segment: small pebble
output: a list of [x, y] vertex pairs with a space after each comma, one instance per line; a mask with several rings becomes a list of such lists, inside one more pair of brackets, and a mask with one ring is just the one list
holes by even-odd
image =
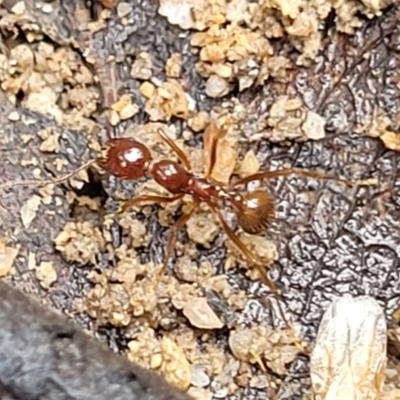
[[131, 76], [136, 79], [146, 80], [150, 79], [153, 73], [152, 70], [152, 62], [150, 54], [143, 52], [144, 53], [140, 53], [134, 62], [131, 69]]
[[155, 94], [155, 86], [151, 83], [146, 81], [142, 83], [139, 90], [143, 96], [149, 99], [150, 98]]
[[24, 203], [20, 210], [21, 219], [23, 224], [26, 229], [30, 227], [31, 224], [35, 218], [41, 202], [41, 198], [39, 196], [35, 195], [34, 195]]
[[191, 324], [196, 327], [202, 329], [221, 329], [224, 325], [211, 308], [205, 298], [193, 298], [187, 302], [184, 306], [183, 310], [183, 314], [187, 317]]
[[166, 63], [166, 75], [172, 78], [177, 78], [180, 76], [182, 65], [182, 58], [180, 53], [175, 53], [170, 56]]
[[192, 380], [191, 384], [194, 386], [199, 388], [208, 386], [210, 383], [210, 378], [205, 371], [204, 367], [200, 365], [193, 365], [191, 366], [192, 376]]
[[302, 130], [309, 139], [316, 140], [323, 139], [325, 136], [325, 126], [326, 122], [324, 118], [312, 111], [308, 111], [307, 114], [306, 120], [302, 126]]
[[386, 148], [397, 151], [400, 151], [400, 134], [387, 130], [380, 138], [384, 144]]
[[188, 235], [193, 242], [200, 244], [208, 248], [212, 242], [215, 238], [219, 231], [219, 227], [216, 222], [213, 215], [208, 213], [198, 213], [193, 215], [187, 223], [187, 231]]
[[211, 75], [207, 81], [205, 91], [208, 96], [213, 98], [217, 98], [225, 96], [229, 91], [229, 85], [227, 81], [217, 75]]
[[48, 14], [52, 13], [53, 12], [53, 8], [52, 4], [44, 4], [41, 9], [43, 13]]
[[14, 122], [19, 120], [20, 118], [20, 116], [18, 112], [17, 111], [13, 111], [8, 115], [8, 119], [11, 121], [15, 121]]
[[0, 277], [3, 277], [7, 275], [10, 271], [19, 252], [20, 247], [19, 246], [15, 248], [7, 246], [5, 246], [5, 244], [0, 242]]
[[36, 276], [38, 279], [40, 284], [43, 288], [48, 289], [57, 279], [57, 273], [51, 262], [41, 262], [39, 266], [36, 267]]
[[17, 15], [22, 14], [26, 11], [25, 2], [23, 1], [19, 1], [18, 3], [17, 1], [11, 9], [12, 13]]
[[204, 130], [209, 122], [209, 116], [207, 112], [205, 111], [199, 111], [194, 117], [189, 119], [188, 122], [189, 127], [194, 131], [197, 132]]
[[174, 341], [167, 337], [164, 337], [161, 341], [161, 350], [163, 361], [161, 368], [167, 381], [172, 385], [185, 392], [189, 387], [192, 380], [190, 364], [183, 351]]
[[212, 392], [206, 389], [201, 388], [192, 387], [190, 387], [187, 393], [195, 400], [212, 400], [213, 396]]
[[118, 4], [117, 8], [117, 12], [118, 18], [122, 18], [127, 16], [132, 10], [133, 8], [132, 4], [130, 4], [126, 2], [122, 2]]

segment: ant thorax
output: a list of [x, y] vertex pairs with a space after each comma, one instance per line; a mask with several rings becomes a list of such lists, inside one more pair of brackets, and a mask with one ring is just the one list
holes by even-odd
[[171, 193], [176, 194], [182, 193], [186, 193], [193, 179], [193, 175], [184, 168], [179, 164], [172, 160], [164, 159], [166, 160], [153, 161], [148, 164], [148, 173], [156, 182], [162, 186]]

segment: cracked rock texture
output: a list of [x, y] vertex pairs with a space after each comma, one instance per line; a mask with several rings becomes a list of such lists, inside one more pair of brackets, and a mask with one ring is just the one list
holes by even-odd
[[[340, 32], [330, 18], [325, 19], [319, 55], [307, 68], [293, 67], [282, 80], [268, 80], [263, 86], [230, 92], [224, 100], [207, 97], [205, 80], [196, 72], [197, 55], [191, 52], [190, 32], [173, 25], [157, 13], [157, 2], [133, 0], [127, 13], [128, 24], [122, 24], [116, 13], [112, 13], [107, 28], [95, 34], [93, 45], [105, 58], [112, 53], [117, 61], [118, 94], [129, 94], [139, 110], [130, 120], [124, 121], [116, 128], [117, 135], [130, 127], [148, 122], [145, 97], [140, 92], [141, 81], [131, 77], [132, 62], [141, 52], [151, 54], [154, 81], [165, 81], [164, 68], [171, 54], [181, 54], [181, 81], [199, 110], [210, 110], [227, 102], [240, 132], [238, 151], [242, 157], [251, 149], [256, 155], [261, 169], [297, 168], [315, 170], [347, 179], [378, 179], [379, 186], [349, 186], [337, 183], [293, 176], [269, 180], [266, 186], [275, 199], [277, 220], [264, 236], [276, 244], [278, 256], [271, 266], [271, 276], [282, 291], [284, 308], [301, 327], [302, 333], [311, 341], [315, 339], [323, 312], [335, 297], [348, 292], [354, 295], [368, 294], [377, 299], [389, 319], [400, 303], [400, 155], [396, 150], [395, 140], [400, 127], [400, 14], [393, 5], [372, 20], [362, 19], [362, 25], [351, 35]], [[13, 273], [7, 279], [27, 292], [34, 293], [44, 302], [71, 315], [84, 327], [96, 331], [116, 351], [125, 351], [137, 332], [101, 323], [76, 312], [74, 304], [85, 299], [92, 286], [86, 275], [114, 268], [118, 262], [110, 254], [119, 254], [116, 250], [129, 242], [129, 233], [115, 222], [105, 228], [103, 216], [116, 210], [122, 197], [131, 198], [136, 184], [104, 176], [94, 187], [101, 187], [101, 211], [93, 211], [85, 220], [107, 232], [108, 251], [96, 255], [97, 266], [77, 267], [76, 263], [68, 263], [54, 248], [54, 241], [68, 222], [78, 219], [68, 183], [55, 187], [51, 204], [41, 203], [31, 224], [25, 228], [20, 217], [21, 207], [32, 197], [34, 190], [21, 187], [4, 190], [0, 193], [0, 236], [9, 238], [10, 246], [21, 245]], [[39, 170], [48, 177], [68, 172], [90, 159], [92, 151], [88, 147], [91, 137], [61, 126], [49, 117], [10, 103], [4, 93], [0, 91], [0, 173], [1, 181], [32, 179]], [[244, 291], [243, 309], [238, 310], [216, 290], [204, 291], [208, 303], [227, 327], [213, 334], [210, 342], [223, 353], [229, 350], [228, 339], [230, 327], [283, 325], [274, 306], [265, 305], [270, 292], [261, 283], [248, 279], [241, 268], [226, 271], [230, 287], [239, 294]], [[270, 109], [278, 98], [285, 95], [299, 99], [302, 107], [317, 114], [316, 125], [325, 122], [322, 140], [308, 140], [300, 135], [293, 141], [271, 128]], [[79, 36], [69, 17], [75, 9], [74, 1], [53, 1], [55, 14], [43, 13], [35, 6], [26, 10], [45, 38], [61, 46], [72, 46], [81, 55]], [[169, 230], [161, 221], [157, 206], [152, 206], [138, 215], [140, 234], [146, 244], [131, 256], [140, 258], [140, 266], [161, 263]], [[177, 264], [185, 257], [196, 258], [205, 276], [225, 274], [227, 254], [225, 234], [219, 231], [212, 245], [181, 249]], [[278, 399], [303, 399], [310, 387], [308, 359], [299, 355], [290, 365], [279, 388]], [[266, 399], [266, 387], [245, 380], [230, 392], [227, 384], [216, 381], [211, 393], [231, 399]], [[34, 134], [28, 146], [23, 144], [24, 136], [49, 127], [61, 136], [58, 154], [39, 152], [42, 139]], [[35, 254], [33, 266], [49, 261], [58, 277], [49, 290], [43, 288], [34, 269], [29, 267], [30, 254]], [[294, 51], [284, 36], [274, 44], [289, 60]], [[193, 133], [186, 142], [189, 147], [202, 148], [202, 133]], [[183, 323], [180, 311], [173, 310], [168, 332]], [[224, 373], [232, 378], [238, 375], [238, 366], [230, 360]], [[173, 119], [178, 138], [186, 128], [185, 119]], [[55, 171], [55, 159], [64, 159], [62, 171]], [[235, 107], [240, 102], [246, 112], [235, 116]], [[192, 297], [199, 296], [197, 289], [184, 287]], [[11, 9], [14, 2], [5, 0], [1, 7]], [[104, 116], [99, 113], [90, 117], [101, 122]], [[183, 243], [190, 242], [185, 232], [179, 240]], [[168, 370], [158, 358], [152, 362]], [[97, 315], [100, 321], [107, 321], [108, 315]], [[151, 341], [155, 340], [154, 332], [146, 331]], [[17, 121], [10, 114], [16, 111], [20, 114]], [[116, 280], [108, 276], [110, 287]], [[75, 43], [68, 39], [71, 35], [77, 38]], [[25, 163], [36, 158], [37, 164]], [[130, 347], [140, 348], [139, 341]], [[196, 393], [206, 394], [196, 387]]]

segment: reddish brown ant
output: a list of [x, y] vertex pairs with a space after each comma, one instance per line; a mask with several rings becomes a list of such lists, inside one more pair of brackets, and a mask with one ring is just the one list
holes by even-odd
[[[173, 202], [180, 199], [185, 195], [193, 196], [194, 203], [190, 212], [181, 216], [172, 227], [165, 254], [164, 267], [172, 255], [175, 245], [176, 238], [180, 230], [198, 207], [201, 202], [205, 202], [218, 217], [225, 232], [246, 257], [250, 261], [257, 266], [268, 286], [273, 287], [261, 265], [229, 226], [220, 211], [223, 206], [231, 206], [235, 211], [239, 225], [248, 233], [255, 234], [267, 229], [274, 214], [273, 198], [264, 191], [246, 192], [239, 192], [236, 187], [252, 180], [263, 179], [262, 173], [236, 182], [228, 186], [216, 183], [210, 178], [216, 161], [216, 152], [219, 133], [211, 135], [212, 141], [210, 147], [210, 164], [205, 177], [198, 177], [193, 174], [190, 162], [185, 154], [165, 133], [161, 128], [156, 131], [166, 144], [170, 147], [180, 160], [181, 164], [170, 159], [154, 160], [149, 149], [142, 143], [132, 138], [125, 138], [111, 139], [106, 142], [103, 155], [97, 159], [97, 164], [106, 171], [122, 179], [131, 180], [136, 180], [146, 176], [154, 179], [157, 183], [170, 192], [172, 196], [144, 195], [136, 197], [124, 204], [120, 212], [124, 212], [130, 207], [146, 202]], [[288, 172], [276, 170], [276, 174], [267, 173], [267, 176], [277, 176]], [[211, 123], [206, 130], [218, 130], [216, 123]], [[305, 176], [321, 177], [319, 173], [305, 173]]]
[[[149, 201], [158, 203], [167, 202], [173, 202], [180, 199], [185, 195], [193, 196], [194, 203], [190, 212], [181, 216], [172, 228], [167, 245], [164, 266], [172, 254], [178, 232], [188, 220], [198, 207], [201, 202], [205, 202], [218, 217], [223, 228], [228, 236], [246, 257], [250, 261], [257, 266], [261, 274], [271, 288], [271, 284], [266, 275], [264, 269], [229, 226], [221, 212], [222, 207], [231, 207], [235, 212], [238, 223], [244, 231], [250, 234], [259, 234], [270, 226], [271, 220], [274, 216], [274, 204], [272, 196], [262, 190], [257, 190], [253, 192], [239, 191], [237, 187], [252, 181], [295, 174], [306, 177], [333, 180], [348, 184], [355, 184], [353, 182], [317, 172], [293, 169], [287, 169], [257, 173], [226, 185], [220, 184], [211, 179], [212, 172], [216, 162], [217, 143], [222, 131], [217, 126], [215, 122], [211, 122], [207, 130], [217, 130], [216, 134], [211, 134], [210, 155], [210, 165], [204, 178], [193, 175], [190, 162], [185, 154], [165, 133], [161, 128], [156, 131], [166, 144], [170, 147], [180, 160], [181, 164], [170, 159], [154, 160], [149, 149], [142, 143], [133, 138], [117, 138], [108, 140], [105, 145], [105, 149], [102, 156], [97, 159], [97, 164], [106, 171], [122, 179], [129, 180], [136, 180], [146, 176], [152, 178], [160, 185], [173, 195], [172, 196], [144, 195], [136, 197], [124, 204], [120, 212], [124, 212], [130, 207]], [[370, 182], [361, 182], [357, 184], [370, 184]]]
[[[30, 181], [17, 182], [0, 185], [0, 189], [9, 186], [40, 184], [57, 184], [65, 181], [80, 171], [95, 163], [105, 171], [121, 179], [128, 180], [137, 180], [146, 176], [154, 179], [157, 183], [170, 192], [172, 196], [150, 195], [142, 195], [134, 198], [124, 204], [119, 212], [124, 212], [130, 207], [149, 201], [159, 203], [173, 202], [180, 199], [185, 195], [190, 195], [193, 199], [193, 207], [188, 213], [181, 216], [172, 227], [166, 249], [162, 272], [173, 253], [177, 236], [180, 230], [199, 206], [204, 201], [217, 216], [226, 234], [243, 254], [258, 270], [263, 280], [271, 290], [274, 295], [278, 296], [277, 290], [268, 277], [263, 266], [243, 243], [226, 221], [221, 211], [225, 207], [229, 207], [234, 210], [238, 223], [243, 230], [250, 234], [259, 234], [270, 226], [271, 220], [274, 216], [274, 204], [272, 196], [262, 190], [250, 192], [238, 189], [238, 187], [253, 181], [295, 174], [299, 176], [328, 180], [333, 180], [352, 185], [357, 184], [370, 185], [372, 181], [360, 181], [354, 182], [312, 171], [293, 169], [260, 172], [225, 185], [214, 181], [211, 177], [217, 158], [217, 143], [222, 134], [222, 130], [218, 128], [215, 122], [211, 122], [206, 130], [210, 137], [209, 168], [204, 177], [199, 177], [193, 174], [190, 162], [185, 154], [165, 133], [161, 128], [156, 131], [165, 143], [170, 147], [177, 156], [181, 164], [170, 159], [154, 160], [148, 146], [133, 138], [111, 138], [106, 141], [102, 155], [96, 159], [90, 161], [73, 172], [58, 179], [44, 182]], [[289, 326], [282, 309], [278, 301], [278, 306], [285, 322]]]

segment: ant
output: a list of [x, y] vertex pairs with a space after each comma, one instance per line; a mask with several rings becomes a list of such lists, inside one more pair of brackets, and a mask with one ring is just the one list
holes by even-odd
[[176, 201], [188, 195], [193, 197], [193, 205], [190, 211], [179, 218], [173, 226], [167, 243], [164, 261], [164, 267], [172, 256], [177, 236], [180, 230], [198, 208], [201, 202], [205, 202], [217, 216], [226, 234], [250, 262], [256, 266], [264, 280], [275, 293], [273, 286], [260, 263], [243, 243], [226, 221], [221, 210], [228, 207], [234, 211], [238, 224], [247, 234], [259, 234], [269, 228], [275, 214], [273, 197], [264, 190], [256, 190], [252, 192], [238, 190], [238, 187], [254, 181], [295, 174], [299, 176], [338, 181], [347, 184], [371, 184], [371, 180], [354, 182], [312, 171], [294, 169], [260, 172], [235, 181], [227, 185], [216, 182], [211, 178], [216, 161], [218, 140], [222, 137], [222, 131], [213, 120], [207, 127], [204, 135], [210, 134], [211, 139], [210, 148], [210, 161], [208, 169], [204, 177], [199, 177], [193, 174], [190, 162], [186, 155], [162, 129], [157, 129], [158, 134], [177, 156], [181, 163], [168, 159], [154, 160], [149, 149], [141, 142], [133, 138], [111, 138], [106, 143], [102, 154], [96, 161], [99, 167], [120, 179], [131, 180], [137, 180], [144, 177], [152, 178], [161, 186], [169, 192], [172, 196], [150, 195], [142, 195], [134, 198], [124, 203], [119, 213], [125, 212], [128, 208], [145, 202], [168, 203]]
[[[64, 182], [79, 172], [95, 164], [105, 171], [121, 179], [128, 180], [137, 180], [145, 177], [152, 178], [172, 195], [171, 196], [155, 195], [142, 195], [125, 202], [117, 214], [121, 214], [131, 207], [145, 202], [170, 203], [182, 199], [186, 194], [193, 197], [193, 205], [190, 211], [179, 218], [172, 227], [166, 247], [161, 276], [173, 253], [178, 233], [198, 208], [201, 202], [205, 202], [217, 216], [224, 230], [229, 238], [243, 254], [249, 262], [257, 268], [264, 283], [268, 286], [275, 297], [279, 298], [278, 290], [269, 278], [264, 267], [244, 244], [228, 224], [221, 211], [225, 208], [229, 208], [234, 211], [239, 225], [247, 234], [259, 234], [269, 228], [275, 214], [273, 197], [265, 191], [259, 189], [251, 192], [237, 188], [250, 182], [282, 176], [296, 175], [300, 176], [326, 180], [333, 180], [350, 185], [368, 185], [376, 183], [371, 180], [359, 181], [351, 181], [313, 171], [294, 169], [287, 169], [260, 172], [235, 181], [228, 184], [220, 184], [211, 178], [217, 157], [217, 147], [218, 141], [222, 136], [223, 132], [213, 120], [206, 129], [205, 135], [210, 136], [209, 166], [204, 177], [199, 177], [193, 174], [190, 162], [186, 155], [162, 129], [157, 129], [158, 134], [177, 156], [179, 163], [170, 159], [154, 160], [150, 150], [145, 144], [133, 138], [114, 138], [107, 128], [107, 134], [108, 138], [99, 157], [88, 162], [67, 175], [48, 181], [30, 181], [10, 182], [0, 185], [0, 189], [19, 185], [27, 186], [34, 185], [58, 184]], [[291, 327], [278, 300], [279, 311], [286, 325]]]

